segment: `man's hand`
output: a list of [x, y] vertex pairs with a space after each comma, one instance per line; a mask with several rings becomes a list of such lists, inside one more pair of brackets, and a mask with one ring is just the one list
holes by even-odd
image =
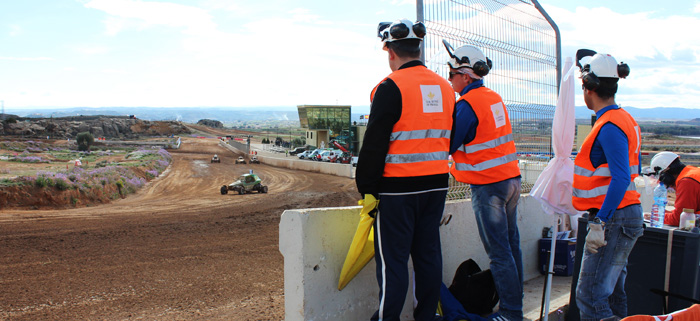
[[588, 234], [585, 241], [585, 247], [587, 251], [593, 254], [597, 253], [599, 248], [606, 245], [605, 236], [604, 232], [605, 232], [603, 224], [594, 222], [589, 222], [589, 229]]
[[378, 204], [379, 202], [374, 195], [370, 194], [364, 194], [364, 199], [359, 201], [358, 204], [363, 206], [362, 211], [362, 213], [368, 213], [369, 217], [375, 218], [376, 216]]

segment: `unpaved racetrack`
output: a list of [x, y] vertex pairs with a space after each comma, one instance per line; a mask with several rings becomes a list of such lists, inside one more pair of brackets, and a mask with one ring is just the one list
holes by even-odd
[[[283, 258], [278, 249], [278, 230], [281, 213], [287, 209], [346, 206], [355, 205], [359, 197], [352, 179], [273, 167], [263, 164], [233, 165], [237, 155], [218, 146], [216, 139], [184, 139], [181, 150], [170, 150], [174, 162], [167, 171], [136, 194], [109, 204], [66, 210], [0, 210], [0, 320], [280, 320], [284, 319]], [[270, 191], [266, 194], [220, 194], [219, 189], [250, 169], [260, 175]], [[210, 164], [210, 158], [215, 152], [222, 158], [221, 164]]]

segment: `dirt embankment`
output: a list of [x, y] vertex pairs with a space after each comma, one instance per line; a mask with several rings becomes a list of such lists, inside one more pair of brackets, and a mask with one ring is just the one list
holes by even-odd
[[62, 209], [74, 207], [91, 206], [98, 204], [111, 203], [113, 195], [121, 195], [116, 185], [107, 185], [99, 189], [93, 189], [88, 192], [76, 189], [60, 190], [57, 188], [30, 186], [9, 186], [0, 188], [0, 209], [23, 209], [27, 210], [46, 209]]
[[[235, 165], [236, 155], [219, 147], [216, 139], [191, 139], [184, 140], [181, 150], [170, 151], [174, 161], [169, 170], [135, 194], [108, 204], [62, 210], [0, 210], [0, 248], [4, 250], [0, 260], [0, 320], [112, 320], [135, 319], [158, 320], [280, 320], [284, 319], [283, 259], [278, 250], [278, 227], [280, 216], [285, 209], [355, 205], [358, 197], [353, 179], [277, 168], [259, 164]], [[260, 175], [270, 191], [266, 194], [221, 195], [218, 188], [251, 169]], [[222, 158], [222, 163], [210, 164], [210, 158], [215, 152]]]

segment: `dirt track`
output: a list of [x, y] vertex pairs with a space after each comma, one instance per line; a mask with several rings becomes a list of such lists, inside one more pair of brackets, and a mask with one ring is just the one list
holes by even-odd
[[[4, 210], [0, 214], [0, 320], [280, 320], [284, 318], [283, 259], [278, 250], [278, 226], [280, 216], [285, 209], [356, 205], [358, 196], [352, 179], [284, 169], [262, 165], [233, 165], [236, 155], [219, 147], [216, 139], [185, 139], [180, 150], [171, 150], [173, 162], [169, 170], [136, 194], [111, 204], [68, 210], [16, 211]], [[269, 187], [269, 194], [220, 195], [219, 187], [252, 168]], [[222, 159], [221, 164], [210, 164], [209, 159], [216, 152]]]

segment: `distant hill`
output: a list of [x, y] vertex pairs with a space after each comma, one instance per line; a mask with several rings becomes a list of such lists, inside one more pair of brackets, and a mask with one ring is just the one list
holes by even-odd
[[273, 107], [251, 108], [229, 108], [223, 107], [219, 108], [203, 107], [162, 108], [154, 107], [109, 107], [95, 108], [77, 107], [75, 108], [51, 109], [34, 109], [14, 110], [12, 111], [22, 117], [39, 118], [100, 115], [113, 116], [135, 115], [138, 119], [154, 121], [181, 121], [191, 123], [196, 123], [202, 119], [208, 119], [217, 120], [223, 122], [246, 121], [255, 120], [259, 121], [268, 120], [299, 120], [297, 107]]
[[[700, 108], [696, 109], [670, 107], [644, 108], [626, 107], [622, 107], [631, 114], [636, 120], [688, 120], [700, 118]], [[595, 113], [584, 106], [577, 106], [575, 109], [575, 114], [577, 119], [590, 119], [590, 116]]]
[[[149, 107], [112, 107], [90, 108], [85, 107], [44, 109], [14, 109], [10, 111], [21, 117], [34, 118], [42, 118], [78, 116], [92, 116], [96, 115], [117, 116], [135, 115], [139, 119], [153, 121], [181, 121], [189, 123], [196, 123], [200, 120], [205, 119], [217, 120], [226, 123], [241, 121], [299, 121], [297, 106], [279, 106], [277, 107], [258, 107], [254, 108], [242, 107], [183, 107], [179, 108]], [[360, 116], [369, 113], [369, 106], [361, 106], [352, 110], [351, 121], [360, 121]]]
[[[195, 123], [202, 119], [208, 119], [217, 120], [226, 123], [245, 121], [299, 121], [297, 106], [278, 106], [274, 107], [184, 107], [173, 108], [155, 107], [110, 107], [92, 108], [78, 107], [74, 108], [34, 109], [7, 109], [8, 112], [23, 117], [43, 118], [58, 117], [100, 115], [116, 116], [135, 115], [138, 119], [153, 121], [169, 121], [174, 120]], [[688, 120], [700, 118], [700, 109], [677, 108], [671, 107], [646, 108], [622, 107], [638, 120]], [[369, 114], [369, 106], [352, 106], [351, 121], [360, 121], [360, 115]], [[582, 106], [577, 106], [575, 113], [577, 119], [589, 119], [593, 112]]]

